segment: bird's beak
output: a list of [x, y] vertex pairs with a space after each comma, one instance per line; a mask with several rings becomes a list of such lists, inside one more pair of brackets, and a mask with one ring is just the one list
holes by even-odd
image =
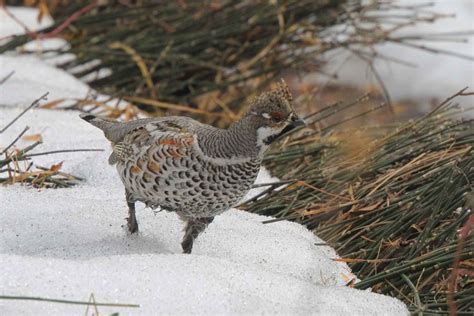
[[292, 115], [290, 119], [290, 121], [288, 125], [280, 132], [279, 136], [283, 135], [296, 128], [301, 126], [305, 126], [306, 124], [305, 122], [296, 115]]
[[299, 119], [294, 113], [290, 118], [290, 122], [286, 126], [280, 133], [273, 135], [269, 136], [264, 142], [268, 145], [269, 145], [274, 141], [280, 137], [284, 135], [298, 127], [302, 126], [306, 126], [306, 124], [303, 119]]
[[302, 126], [306, 126], [306, 124], [304, 120], [299, 118], [298, 116], [294, 115], [293, 115], [291, 119], [291, 123], [289, 125], [293, 127], [291, 128], [294, 128]]

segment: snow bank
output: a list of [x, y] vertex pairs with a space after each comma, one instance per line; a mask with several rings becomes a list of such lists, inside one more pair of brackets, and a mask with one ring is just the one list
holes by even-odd
[[[139, 303], [141, 309], [127, 309], [125, 315], [142, 315], [164, 313], [269, 313], [356, 314], [363, 315], [374, 314], [399, 315], [407, 313], [405, 306], [397, 300], [380, 295], [341, 286], [353, 277], [346, 265], [332, 260], [338, 257], [330, 247], [314, 245], [323, 242], [297, 223], [282, 222], [268, 225], [260, 223], [267, 218], [235, 210], [230, 211], [218, 217], [196, 242], [192, 255], [181, 255], [180, 242], [182, 225], [174, 214], [164, 212], [156, 213], [141, 206], [137, 210], [141, 230], [138, 236], [129, 236], [122, 228], [126, 211], [122, 188], [111, 167], [105, 164], [106, 153], [88, 153], [75, 158], [76, 166], [70, 168], [72, 172], [93, 174], [86, 183], [72, 189], [38, 190], [17, 185], [1, 188], [3, 218], [1, 225], [2, 233], [0, 261], [2, 265], [0, 293], [11, 295], [24, 295], [86, 300], [92, 292], [99, 301]], [[0, 301], [0, 310], [4, 315], [39, 314], [69, 314], [83, 312], [85, 307], [59, 304], [9, 301]], [[121, 311], [116, 308], [99, 308], [102, 313]], [[65, 138], [63, 144], [74, 147], [75, 142]], [[79, 142], [87, 137], [85, 124], [83, 137], [78, 133]], [[47, 113], [53, 118], [60, 117], [59, 113]], [[66, 159], [63, 155], [50, 160]], [[52, 149], [60, 144], [55, 141]], [[64, 135], [71, 133], [64, 129]], [[92, 143], [99, 142], [92, 137]], [[75, 124], [70, 121], [73, 130]]]
[[[0, 144], [6, 145], [27, 125], [31, 127], [27, 134], [41, 133], [44, 143], [36, 148], [35, 152], [63, 149], [104, 148], [106, 152], [80, 152], [34, 157], [35, 164], [47, 166], [64, 160], [63, 170], [87, 179], [75, 188], [40, 190], [20, 185], [0, 187], [0, 205], [2, 214], [0, 248], [0, 291], [0, 295], [37, 296], [60, 299], [86, 300], [93, 292], [97, 301], [141, 304], [139, 309], [99, 307], [101, 313], [119, 312], [126, 315], [175, 314], [239, 314], [243, 313], [345, 315], [407, 315], [406, 306], [396, 299], [343, 286], [355, 277], [344, 263], [333, 261], [337, 256], [334, 251], [301, 225], [288, 222], [261, 224], [268, 218], [233, 209], [218, 217], [195, 243], [192, 255], [181, 255], [182, 224], [175, 214], [149, 210], [139, 204], [137, 210], [140, 232], [137, 236], [129, 236], [123, 227], [127, 213], [122, 186], [114, 169], [106, 164], [110, 146], [99, 130], [79, 119], [78, 112], [34, 109], [30, 111], [0, 136]], [[13, 77], [0, 87], [0, 127], [4, 126], [26, 106], [49, 89], [51, 98], [78, 96], [88, 89], [86, 85], [38, 59], [34, 60], [17, 56], [0, 56], [2, 75], [5, 65], [16, 71], [17, 82]], [[0, 315], [59, 315], [84, 313], [84, 306], [34, 302], [0, 300]], [[262, 173], [259, 180], [265, 183], [272, 182], [267, 173]], [[29, 71], [25, 71], [29, 62], [35, 64]], [[22, 148], [27, 143], [22, 139], [17, 145]]]
[[31, 96], [34, 95], [38, 97], [42, 95], [46, 92], [49, 92], [49, 99], [54, 100], [75, 98], [82, 99], [86, 97], [90, 89], [87, 85], [64, 71], [46, 63], [34, 56], [10, 56], [0, 55], [0, 78], [4, 78], [14, 70], [14, 74], [0, 87], [1, 91], [0, 96], [0, 105], [11, 106], [15, 106], [26, 105], [32, 102]]
[[[174, 214], [163, 212], [156, 213], [139, 205], [137, 212], [141, 231], [138, 236], [129, 236], [121, 226], [125, 223], [126, 209], [121, 183], [113, 168], [107, 165], [108, 152], [87, 152], [36, 157], [36, 164], [47, 165], [64, 160], [64, 170], [86, 178], [86, 182], [74, 188], [51, 190], [39, 190], [19, 185], [0, 188], [2, 207], [2, 232], [0, 262], [2, 266], [0, 292], [5, 295], [23, 295], [85, 300], [93, 293], [98, 301], [139, 303], [140, 309], [128, 309], [123, 313], [141, 315], [161, 313], [264, 313], [361, 314], [407, 314], [406, 307], [397, 300], [379, 295], [342, 286], [354, 277], [346, 264], [333, 261], [337, 256], [331, 247], [316, 245], [324, 242], [296, 223], [282, 222], [266, 225], [261, 223], [268, 218], [233, 209], [218, 217], [196, 241], [192, 255], [181, 255], [182, 224]], [[109, 148], [108, 144], [99, 130], [79, 119], [76, 112], [45, 110], [33, 110], [23, 117], [2, 136], [2, 144], [12, 138], [26, 125], [31, 126], [30, 134], [41, 133], [45, 142], [36, 151], [82, 148]], [[7, 315], [36, 314], [67, 314], [83, 312], [85, 308], [80, 306], [32, 302], [0, 301], [0, 312]], [[0, 108], [0, 126], [4, 126], [21, 109]], [[123, 309], [100, 307], [101, 313], [111, 313]], [[271, 180], [264, 176], [260, 180], [267, 183]]]
[[[142, 237], [150, 241], [149, 246], [153, 253], [181, 253], [180, 243], [182, 225], [175, 215], [164, 212], [154, 212], [140, 204], [137, 211], [141, 230], [140, 238], [129, 237], [121, 228], [127, 214], [122, 185], [114, 168], [107, 164], [109, 145], [101, 131], [81, 120], [76, 113], [50, 110], [35, 110], [23, 117], [2, 136], [2, 144], [14, 138], [26, 124], [31, 127], [29, 134], [41, 133], [44, 143], [34, 151], [88, 148], [106, 148], [107, 152], [64, 153], [57, 155], [34, 157], [35, 164], [47, 166], [64, 160], [63, 171], [86, 178], [87, 182], [74, 188], [57, 190], [38, 190], [23, 186], [2, 187], [2, 200], [5, 206], [6, 219], [3, 224], [11, 229], [2, 236], [10, 252], [20, 255], [53, 257], [63, 259], [90, 259], [96, 252], [104, 256], [115, 255], [123, 245], [132, 252], [126, 245], [132, 241], [137, 242], [131, 248], [140, 247]], [[220, 216], [196, 242], [193, 254], [204, 254], [223, 259], [232, 258], [235, 262], [257, 266], [305, 280], [327, 285], [343, 285], [354, 277], [346, 265], [330, 259], [338, 257], [330, 247], [312, 245], [322, 242], [301, 226], [287, 222], [267, 225], [261, 224], [266, 218], [235, 210], [225, 216]], [[0, 121], [0, 127], [19, 113], [20, 109], [2, 109]], [[265, 183], [270, 182], [267, 171], [263, 170], [258, 179]], [[99, 245], [95, 250], [87, 249], [94, 244]], [[20, 141], [19, 146], [26, 146], [28, 142]], [[292, 260], [282, 260], [283, 256]], [[110, 239], [111, 243], [103, 242]]]

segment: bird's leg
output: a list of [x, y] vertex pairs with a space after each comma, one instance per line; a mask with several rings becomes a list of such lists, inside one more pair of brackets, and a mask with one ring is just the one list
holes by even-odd
[[138, 225], [135, 212], [135, 201], [132, 197], [130, 193], [126, 190], [126, 197], [128, 208], [129, 216], [127, 219], [128, 228], [130, 233], [132, 234], [138, 232]]
[[184, 253], [190, 254], [192, 250], [194, 240], [198, 237], [198, 235], [204, 231], [209, 224], [213, 221], [214, 217], [205, 217], [201, 218], [184, 219], [187, 220], [185, 228], [185, 234], [181, 243], [182, 247]]

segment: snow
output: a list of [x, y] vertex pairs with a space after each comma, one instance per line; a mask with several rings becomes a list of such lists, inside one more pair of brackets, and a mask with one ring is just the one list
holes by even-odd
[[[8, 11], [18, 19], [31, 31], [37, 31], [43, 28], [50, 27], [53, 23], [52, 18], [48, 16], [44, 16], [41, 21], [38, 21], [38, 10], [34, 8], [20, 7], [14, 7], [8, 6]], [[25, 33], [24, 27], [18, 23], [11, 17], [4, 10], [0, 8], [0, 40], [8, 36], [16, 35], [20, 35]]]
[[[471, 33], [474, 29], [474, 2], [470, 0], [434, 0], [434, 6], [429, 10], [440, 13], [453, 13], [455, 17], [441, 19], [434, 23], [419, 23], [403, 30], [403, 34], [408, 35], [432, 34], [464, 31], [471, 31], [470, 35], [463, 36], [468, 42], [448, 42], [416, 41], [419, 44], [472, 57], [470, 60], [447, 55], [431, 53], [390, 43], [376, 45], [375, 50], [383, 56], [386, 56], [413, 64], [413, 66], [405, 65], [380, 59], [376, 60], [374, 65], [388, 90], [392, 100], [412, 99], [417, 100], [428, 100], [434, 97], [444, 99], [467, 86], [472, 88], [474, 84], [474, 37]], [[336, 51], [327, 55], [328, 66], [325, 71], [329, 73], [338, 72], [338, 82], [362, 87], [370, 84], [378, 86], [376, 79], [368, 68], [366, 63], [356, 56], [347, 52]], [[430, 2], [424, 0], [398, 0], [397, 3], [413, 5]], [[310, 76], [314, 80], [325, 82], [326, 78], [318, 76]]]
[[[107, 165], [108, 152], [88, 152], [36, 157], [35, 163], [47, 165], [64, 160], [64, 171], [87, 178], [86, 182], [74, 188], [51, 190], [39, 190], [20, 185], [1, 187], [3, 217], [0, 262], [5, 268], [1, 273], [0, 293], [11, 295], [24, 295], [87, 300], [91, 292], [99, 301], [140, 303], [141, 308], [127, 310], [126, 314], [174, 313], [286, 313], [345, 314], [349, 312], [360, 314], [407, 314], [404, 305], [394, 299], [368, 292], [352, 289], [342, 286], [354, 277], [344, 263], [332, 261], [338, 256], [330, 247], [317, 245], [324, 242], [296, 223], [282, 222], [266, 225], [261, 223], [268, 218], [236, 210], [229, 211], [218, 217], [196, 242], [192, 256], [181, 254], [180, 243], [182, 224], [174, 214], [163, 212], [156, 213], [140, 205], [137, 211], [141, 230], [138, 236], [129, 236], [122, 227], [126, 211], [122, 185], [113, 168]], [[101, 132], [78, 118], [77, 113], [51, 110], [33, 110], [23, 117], [2, 136], [2, 144], [14, 137], [26, 125], [31, 126], [30, 134], [41, 133], [45, 142], [37, 151], [82, 148], [109, 148]], [[71, 305], [0, 301], [2, 314], [50, 314], [77, 313], [85, 308]], [[21, 110], [5, 108], [1, 110], [0, 127], [4, 125]], [[99, 308], [103, 313], [117, 311], [112, 308]], [[260, 179], [266, 183], [273, 181], [264, 176]]]
[[[138, 203], [137, 212], [140, 229], [139, 235], [131, 236], [124, 230], [126, 207], [122, 185], [113, 167], [106, 163], [111, 148], [100, 131], [80, 119], [75, 111], [32, 109], [0, 136], [0, 146], [6, 146], [26, 125], [31, 127], [27, 134], [41, 133], [44, 143], [36, 148], [35, 152], [63, 149], [100, 148], [104, 152], [78, 152], [34, 157], [35, 164], [45, 166], [64, 161], [62, 171], [86, 178], [79, 186], [65, 189], [35, 189], [26, 185], [0, 186], [0, 197], [2, 214], [0, 248], [0, 295], [37, 296], [51, 298], [87, 301], [92, 292], [98, 302], [139, 303], [141, 308], [98, 307], [102, 315], [117, 312], [127, 315], [176, 314], [239, 314], [248, 313], [271, 314], [360, 315], [409, 315], [406, 306], [394, 298], [346, 287], [346, 283], [355, 278], [345, 263], [334, 261], [338, 257], [334, 250], [301, 225], [284, 221], [271, 224], [262, 224], [269, 218], [233, 209], [219, 216], [196, 241], [191, 255], [181, 254], [182, 224], [174, 213], [155, 212]], [[90, 89], [85, 84], [38, 58], [0, 55], [0, 77], [14, 69], [16, 74], [0, 87], [0, 127], [4, 126], [24, 108], [46, 91], [50, 91], [50, 98], [78, 97]], [[0, 315], [59, 315], [84, 313], [86, 306], [27, 301], [0, 300]], [[264, 183], [278, 181], [263, 169], [257, 181]], [[21, 148], [30, 143], [21, 139], [16, 145]]]
[[[64, 108], [75, 103], [76, 100], [91, 99], [105, 104], [113, 108], [122, 109], [128, 105], [128, 102], [122, 100], [112, 99], [109, 96], [101, 94], [92, 89], [84, 82], [76, 78], [72, 75], [54, 66], [65, 57], [70, 59], [70, 56], [54, 56], [42, 54], [39, 50], [33, 54], [19, 55], [11, 53], [0, 55], [0, 80], [6, 77], [11, 73], [14, 72], [12, 76], [0, 86], [0, 106], [7, 107], [14, 107], [23, 106], [32, 102], [31, 96], [40, 96], [49, 91], [48, 98], [50, 102], [56, 102], [56, 108]], [[96, 106], [92, 101], [89, 105], [84, 105], [84, 111], [93, 108]], [[31, 48], [34, 48], [31, 42], [25, 45]], [[10, 93], [15, 91], [20, 91], [20, 93]], [[139, 111], [139, 117], [144, 117]], [[107, 72], [105, 68], [101, 73]]]
[[[52, 100], [76, 98], [81, 99], [85, 98], [90, 89], [87, 85], [64, 71], [46, 63], [34, 56], [10, 56], [0, 55], [0, 78], [3, 78], [13, 71], [15, 71], [11, 78], [6, 81], [0, 88], [2, 92], [0, 95], [0, 105], [4, 105], [17, 106], [32, 103], [31, 96], [34, 95], [39, 97], [46, 92], [49, 92], [49, 99]], [[52, 82], [50, 78], [56, 78]], [[18, 93], [7, 93], [16, 91]]]

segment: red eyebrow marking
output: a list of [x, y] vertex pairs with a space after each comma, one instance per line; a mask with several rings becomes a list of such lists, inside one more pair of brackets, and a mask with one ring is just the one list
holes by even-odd
[[279, 121], [283, 120], [284, 116], [285, 115], [281, 112], [275, 111], [273, 112], [270, 113], [270, 114], [273, 119]]

